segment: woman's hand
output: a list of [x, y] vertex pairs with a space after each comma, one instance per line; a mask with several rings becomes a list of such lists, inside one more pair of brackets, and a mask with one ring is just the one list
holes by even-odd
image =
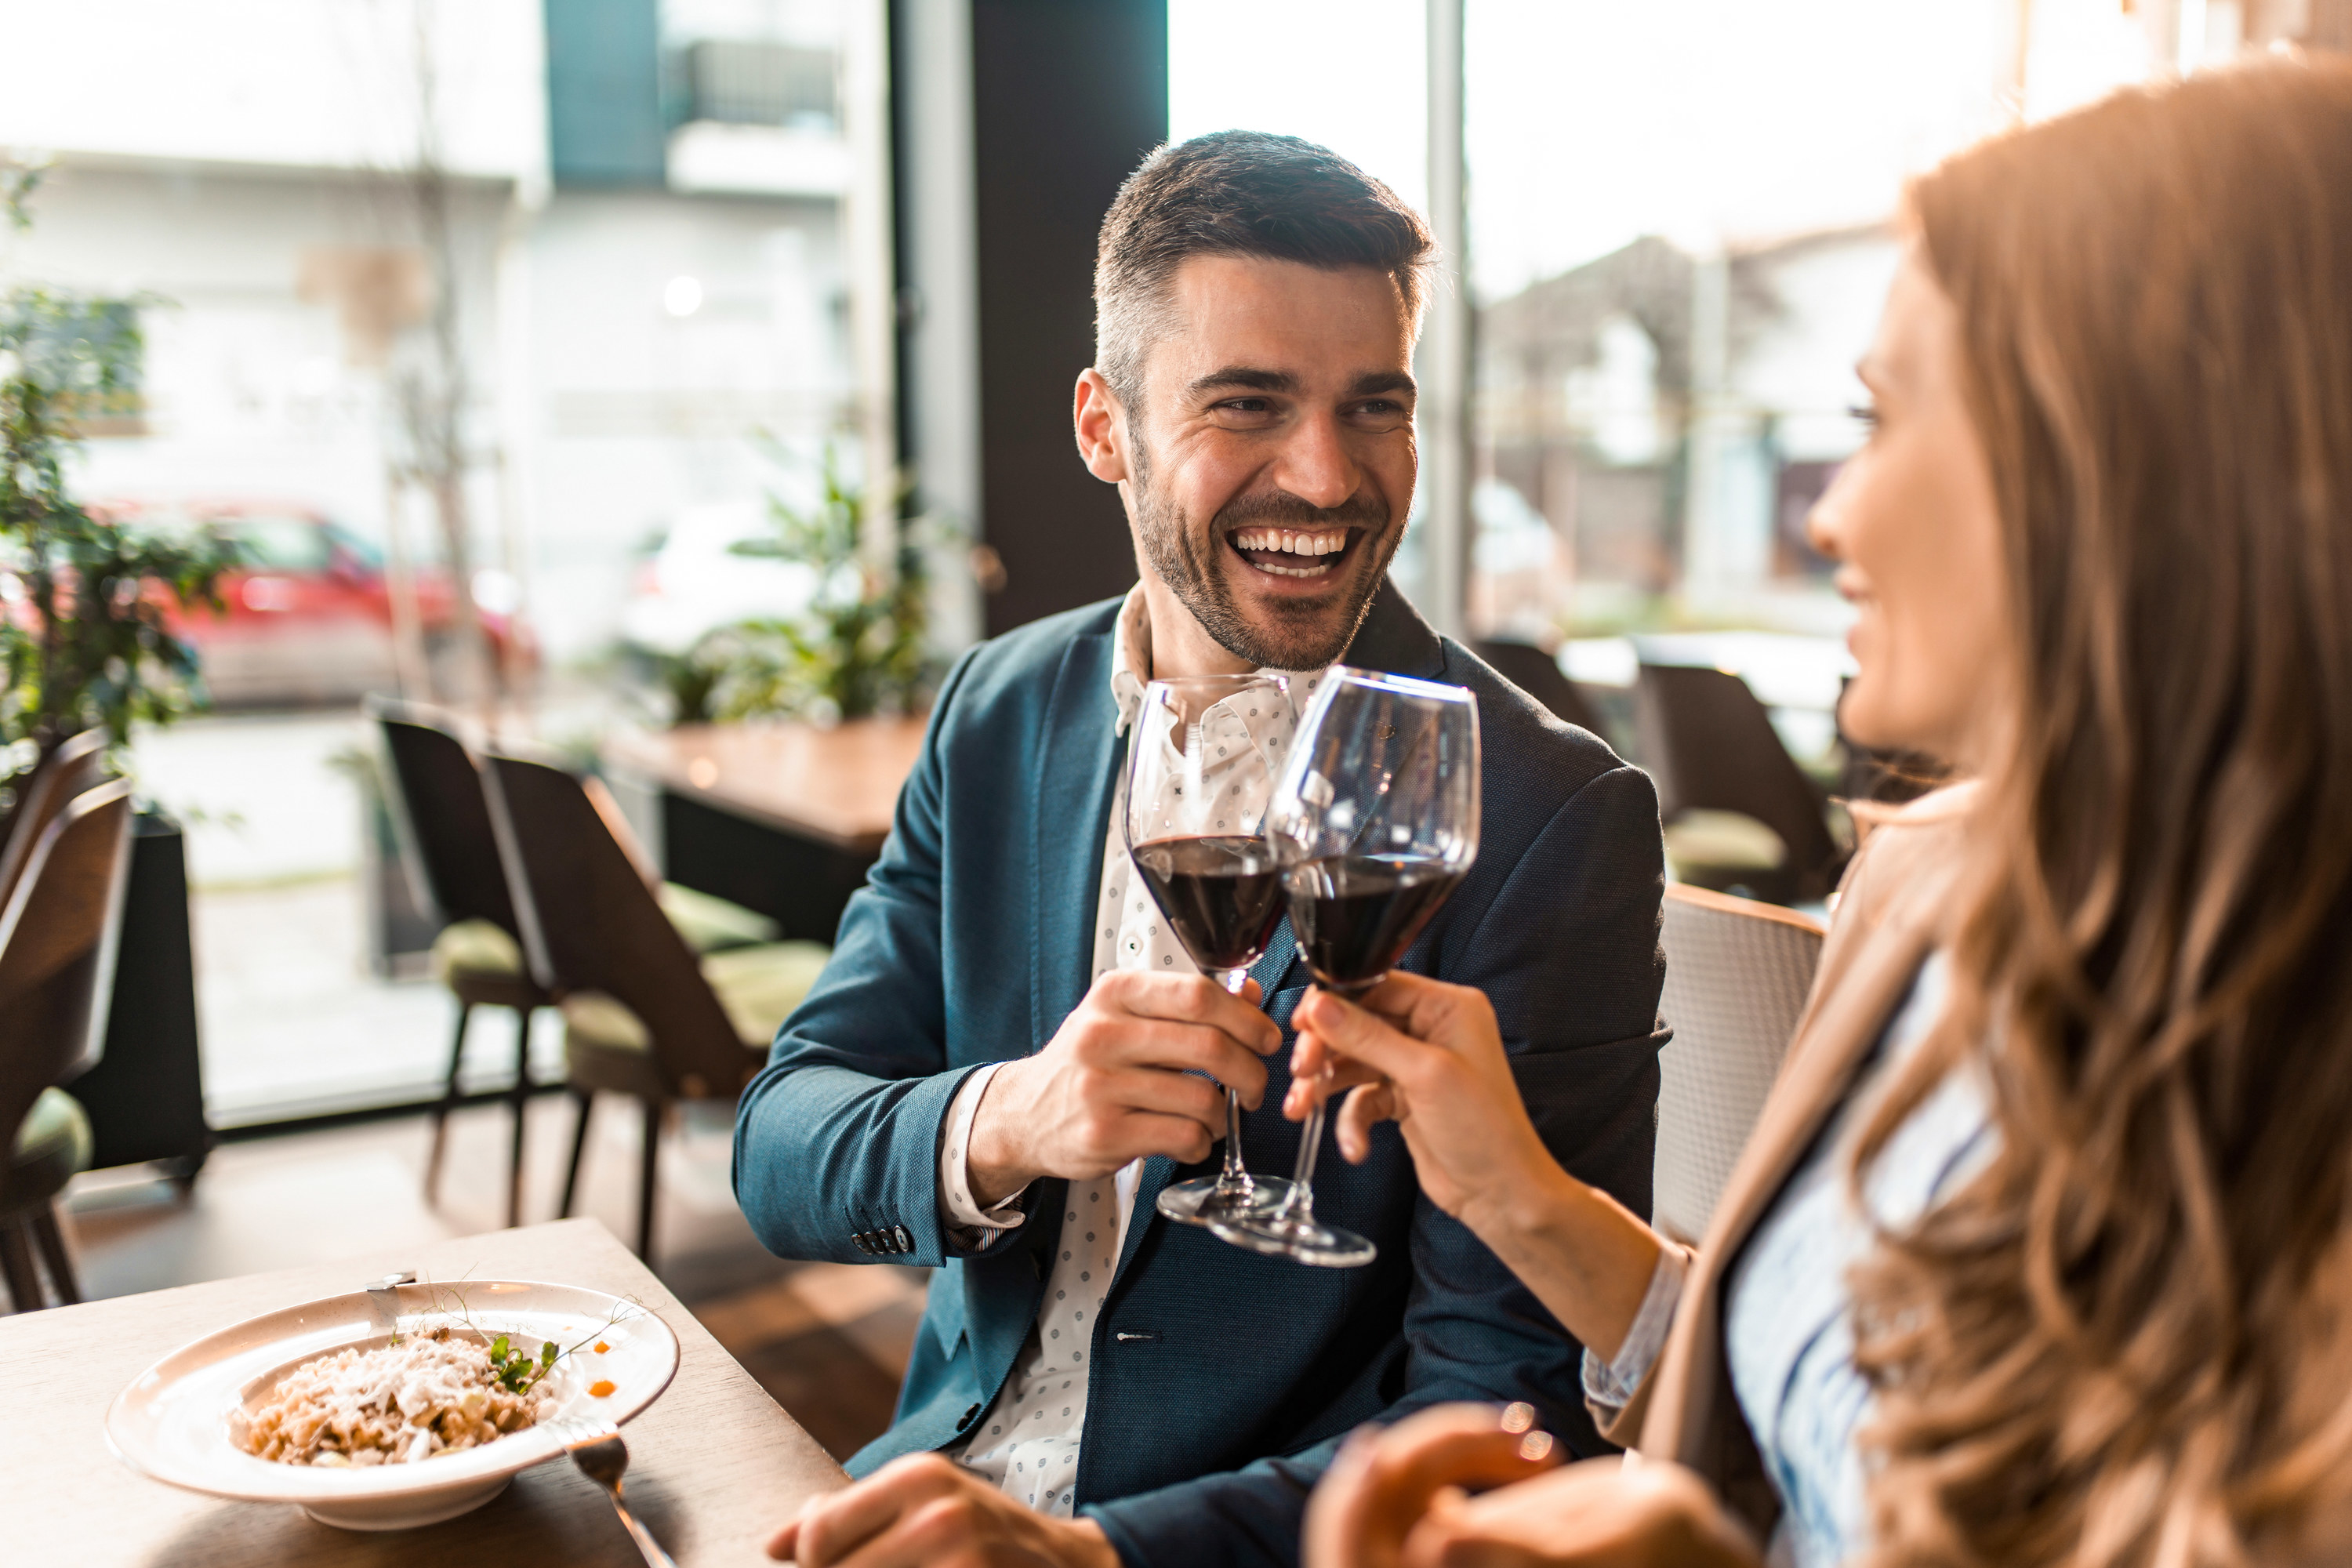
[[1424, 1190], [1436, 1205], [1485, 1236], [1488, 1226], [1508, 1223], [1503, 1213], [1564, 1178], [1530, 1121], [1510, 1069], [1491, 1004], [1482, 991], [1394, 972], [1357, 1005], [1317, 988], [1301, 1000], [1292, 1018], [1297, 1036], [1284, 1111], [1296, 1120], [1305, 1117], [1318, 1097], [1353, 1086], [1335, 1118], [1339, 1151], [1352, 1163], [1361, 1163], [1369, 1153], [1370, 1131], [1379, 1121], [1394, 1119], [1405, 1137]]
[[1284, 1113], [1303, 1120], [1318, 1096], [1349, 1089], [1337, 1118], [1339, 1151], [1353, 1164], [1368, 1158], [1371, 1127], [1383, 1119], [1396, 1120], [1429, 1198], [1476, 1234], [1579, 1341], [1607, 1361], [1616, 1356], [1648, 1290], [1663, 1244], [1643, 1222], [1607, 1194], [1575, 1179], [1554, 1160], [1527, 1115], [1489, 1000], [1479, 990], [1394, 972], [1357, 1005], [1317, 989], [1303, 998], [1292, 1016], [1297, 1037]]
[[[1548, 1469], [1549, 1443], [1531, 1459], [1517, 1448], [1527, 1439], [1499, 1427], [1492, 1407], [1451, 1405], [1423, 1412], [1385, 1431], [1351, 1437], [1310, 1500], [1305, 1528], [1305, 1568], [1755, 1568], [1760, 1559], [1745, 1533], [1693, 1473], [1665, 1462], [1607, 1459]], [[1465, 1487], [1496, 1487], [1474, 1498]]]

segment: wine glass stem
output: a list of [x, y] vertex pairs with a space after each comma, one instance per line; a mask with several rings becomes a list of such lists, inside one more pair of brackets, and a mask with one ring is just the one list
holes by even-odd
[[[1244, 1166], [1242, 1150], [1242, 1107], [1236, 1091], [1229, 1087], [1225, 1092], [1228, 1127], [1223, 1165], [1217, 1183], [1219, 1191], [1230, 1193], [1247, 1193], [1254, 1184]], [[1239, 995], [1249, 975], [1246, 968], [1235, 968], [1223, 973], [1217, 979], [1230, 994]]]
[[1282, 1212], [1285, 1217], [1311, 1218], [1313, 1205], [1312, 1181], [1326, 1121], [1327, 1106], [1319, 1098], [1302, 1125], [1301, 1141], [1295, 1166], [1292, 1188], [1283, 1200]]

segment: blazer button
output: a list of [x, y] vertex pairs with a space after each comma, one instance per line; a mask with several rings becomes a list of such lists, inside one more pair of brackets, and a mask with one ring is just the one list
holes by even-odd
[[871, 1255], [873, 1251], [868, 1233], [865, 1232], [853, 1233], [852, 1240], [860, 1251]]
[[912, 1253], [915, 1249], [915, 1243], [910, 1232], [902, 1226], [895, 1227], [895, 1235], [898, 1244], [898, 1250], [902, 1253]]
[[982, 1410], [981, 1405], [974, 1404], [964, 1412], [956, 1424], [956, 1429], [961, 1432], [971, 1426]]

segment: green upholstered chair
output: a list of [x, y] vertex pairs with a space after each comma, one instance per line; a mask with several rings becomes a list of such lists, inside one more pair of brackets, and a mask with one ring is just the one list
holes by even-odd
[[110, 995], [114, 939], [129, 857], [132, 812], [129, 783], [118, 781], [86, 788], [58, 803], [24, 860], [14, 890], [0, 911], [0, 1127], [11, 1131], [0, 1168], [0, 1271], [16, 1310], [30, 1310], [47, 1304], [28, 1242], [37, 1246], [59, 1299], [69, 1305], [80, 1298], [56, 1216], [55, 1201], [73, 1176], [87, 1167], [93, 1149], [90, 1126], [79, 1105], [56, 1085], [90, 1065], [104, 1034], [104, 1000]]
[[814, 983], [829, 952], [818, 943], [769, 942], [698, 954], [665, 911], [662, 893], [632, 857], [592, 786], [557, 766], [496, 753], [484, 759], [493, 814], [516, 876], [515, 897], [534, 974], [562, 1000], [569, 1086], [580, 1110], [561, 1212], [571, 1213], [594, 1096], [620, 1093], [638, 1100], [644, 1124], [636, 1251], [651, 1257], [660, 1133], [669, 1107], [687, 1100], [731, 1100], [764, 1062], [775, 1030]]

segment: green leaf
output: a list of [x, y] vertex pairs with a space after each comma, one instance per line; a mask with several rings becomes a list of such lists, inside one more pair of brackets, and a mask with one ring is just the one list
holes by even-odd
[[541, 1366], [551, 1366], [559, 1354], [559, 1349], [555, 1342], [551, 1341], [543, 1342], [540, 1359]]
[[502, 1333], [495, 1337], [490, 1347], [489, 1355], [493, 1364], [502, 1364], [509, 1355], [509, 1340], [508, 1335]]

